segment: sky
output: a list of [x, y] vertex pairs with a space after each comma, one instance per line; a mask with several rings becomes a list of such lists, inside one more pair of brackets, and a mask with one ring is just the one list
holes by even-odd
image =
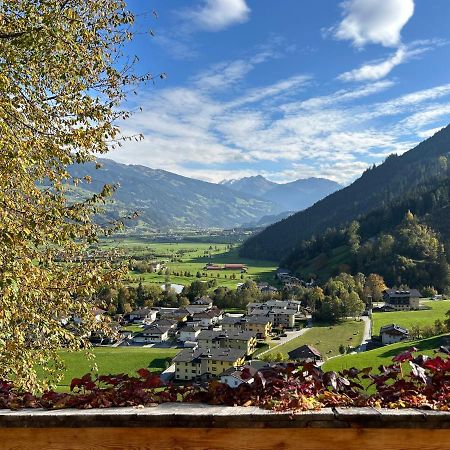
[[139, 87], [125, 104], [133, 113], [130, 119], [120, 124], [124, 135], [143, 134], [144, 140], [127, 142], [121, 147], [110, 150], [109, 157], [121, 163], [142, 165], [212, 182], [260, 174], [275, 182], [287, 182], [312, 176], [328, 178], [343, 184], [349, 184], [368, 167], [380, 163], [391, 153], [402, 154], [450, 122], [450, 0], [128, 0], [128, 6], [136, 14], [135, 39], [126, 49], [126, 55], [138, 55], [137, 72], [166, 73], [168, 78]]

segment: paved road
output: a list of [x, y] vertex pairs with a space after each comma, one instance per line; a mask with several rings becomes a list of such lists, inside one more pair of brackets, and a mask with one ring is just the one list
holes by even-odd
[[361, 317], [364, 323], [364, 331], [361, 344], [359, 346], [357, 351], [360, 352], [366, 351], [367, 342], [371, 340], [372, 332], [372, 326], [370, 317], [366, 316]]

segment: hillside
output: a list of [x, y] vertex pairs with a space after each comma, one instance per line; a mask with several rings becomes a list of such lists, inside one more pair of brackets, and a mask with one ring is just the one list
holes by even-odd
[[356, 273], [380, 273], [390, 285], [405, 283], [411, 286], [427, 286], [432, 285], [443, 291], [450, 285], [450, 225], [449, 221], [450, 203], [450, 176], [442, 178], [435, 177], [413, 189], [401, 199], [386, 204], [372, 211], [366, 215], [360, 216], [348, 226], [332, 229], [303, 242], [283, 260], [283, 264], [301, 277], [307, 278], [313, 277], [322, 281], [342, 271]]
[[301, 179], [287, 183], [276, 183], [268, 180], [260, 175], [257, 176], [247, 177], [237, 180], [233, 180], [223, 181], [222, 184], [238, 192], [252, 195], [279, 205], [282, 211], [300, 211], [307, 208], [323, 198], [341, 188], [339, 184], [333, 181], [322, 178], [313, 178]]
[[435, 181], [448, 178], [448, 162], [446, 156], [450, 155], [450, 125], [401, 156], [392, 155], [383, 163], [366, 171], [363, 175], [349, 186], [330, 195], [309, 208], [291, 216], [271, 226], [245, 242], [241, 250], [241, 254], [246, 257], [279, 260], [283, 260], [300, 245], [302, 241], [310, 238], [313, 234], [317, 236], [324, 232], [328, 228], [338, 228], [363, 215], [367, 214], [381, 206], [389, 204], [405, 197], [412, 191]]
[[234, 191], [225, 186], [189, 178], [162, 170], [157, 170], [142, 166], [121, 164], [102, 158], [102, 169], [95, 169], [95, 165], [72, 166], [71, 172], [75, 177], [91, 176], [92, 184], [82, 184], [83, 189], [98, 193], [105, 184], [120, 184], [114, 195], [114, 201], [106, 206], [109, 215], [114, 217], [135, 211], [139, 212], [139, 219], [127, 224], [130, 230], [141, 231], [159, 228], [229, 228], [252, 222], [258, 222], [262, 217], [280, 213], [280, 208], [272, 202]]

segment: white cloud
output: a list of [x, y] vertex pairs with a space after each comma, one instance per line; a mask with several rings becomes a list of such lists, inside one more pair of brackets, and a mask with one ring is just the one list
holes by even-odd
[[397, 51], [384, 60], [367, 63], [356, 69], [341, 74], [338, 78], [343, 81], [363, 81], [378, 80], [387, 76], [395, 67], [408, 61], [428, 51], [433, 49], [437, 46], [444, 45], [446, 42], [439, 40], [427, 40], [423, 41], [415, 41], [408, 45], [400, 45]]
[[378, 80], [385, 77], [397, 66], [406, 61], [407, 53], [404, 47], [400, 47], [396, 52], [387, 59], [381, 62], [365, 64], [359, 68], [342, 74], [338, 78], [343, 81], [357, 81]]
[[232, 25], [247, 22], [250, 13], [250, 9], [247, 5], [245, 0], [205, 0], [201, 8], [191, 11], [185, 11], [185, 17], [191, 20], [196, 27], [210, 31], [220, 31]]
[[432, 136], [438, 132], [443, 128], [441, 127], [435, 127], [437, 128], [428, 129], [417, 133], [417, 134], [420, 138], [424, 139], [428, 138]]
[[[236, 86], [224, 93], [220, 82], [199, 83], [199, 80], [219, 71], [216, 66], [192, 79], [188, 86], [162, 89], [142, 98], [143, 112], [138, 113], [125, 123], [124, 134], [144, 133], [145, 141], [126, 143], [123, 148], [112, 151], [111, 157], [119, 162], [141, 164], [211, 181], [260, 173], [273, 180], [286, 181], [308, 176], [323, 176], [344, 183], [349, 182], [368, 166], [381, 161], [390, 153], [402, 153], [409, 149], [432, 129], [445, 124], [450, 113], [450, 83], [415, 92], [380, 102], [378, 95], [388, 96], [387, 90], [396, 84], [389, 80], [364, 83], [353, 89], [340, 89], [323, 96], [309, 97], [307, 88], [315, 82], [309, 75], [299, 74], [267, 85], [245, 90], [239, 83], [241, 70], [236, 69]], [[224, 63], [224, 67], [242, 68], [243, 73], [242, 60]], [[396, 125], [386, 119], [395, 116]]]
[[370, 43], [376, 44], [380, 44], [386, 47], [396, 47], [400, 45], [401, 41], [401, 30], [413, 15], [414, 11], [414, 0], [347, 0], [341, 3], [343, 10], [343, 18], [339, 25], [332, 30], [335, 37], [341, 40], [351, 40], [354, 46], [360, 48]]

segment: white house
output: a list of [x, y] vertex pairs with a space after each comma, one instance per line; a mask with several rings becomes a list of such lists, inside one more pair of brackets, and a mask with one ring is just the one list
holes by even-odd
[[143, 323], [148, 324], [155, 321], [157, 316], [157, 311], [153, 309], [149, 308], [140, 308], [142, 309], [135, 310], [129, 313], [129, 321], [135, 323]]
[[170, 328], [165, 326], [157, 326], [151, 325], [145, 328], [144, 328], [142, 332], [136, 334], [132, 339], [134, 343], [151, 344], [160, 343], [169, 340], [169, 332]]
[[394, 324], [390, 324], [380, 328], [380, 336], [383, 344], [390, 344], [399, 342], [405, 340], [409, 339], [409, 334], [408, 330], [404, 328]]
[[221, 321], [223, 315], [222, 311], [217, 308], [212, 308], [212, 309], [199, 313], [193, 314], [193, 321], [200, 323], [200, 327], [207, 328], [216, 324]]
[[196, 341], [198, 335], [200, 334], [201, 330], [199, 327], [188, 325], [188, 326], [181, 328], [179, 332], [179, 340], [184, 342], [189, 341]]

